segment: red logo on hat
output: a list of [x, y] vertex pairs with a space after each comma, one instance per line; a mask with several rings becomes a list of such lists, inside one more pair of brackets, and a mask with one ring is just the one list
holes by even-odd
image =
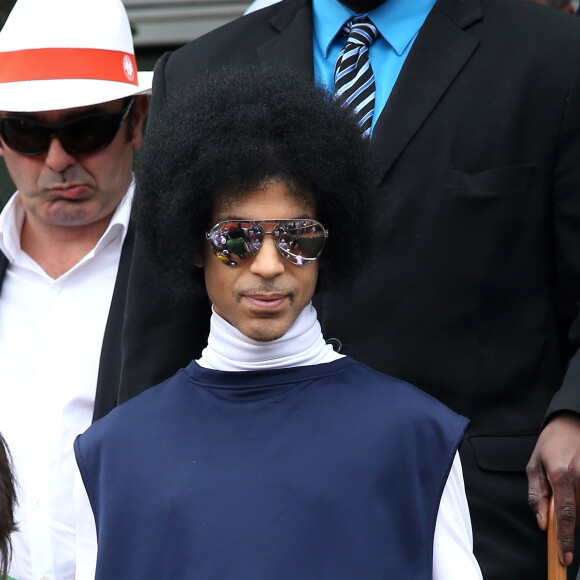
[[123, 59], [123, 66], [124, 72], [126, 76], [129, 81], [133, 81], [135, 77], [134, 69], [133, 64], [131, 58], [127, 55], [125, 55]]

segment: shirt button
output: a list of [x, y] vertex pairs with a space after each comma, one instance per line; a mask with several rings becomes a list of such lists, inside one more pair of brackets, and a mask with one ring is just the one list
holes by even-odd
[[[43, 503], [39, 500], [34, 503], [34, 507], [35, 509], [39, 509]], [[44, 577], [40, 579], [42, 580], [46, 578]]]
[[[62, 288], [61, 284], [55, 284], [54, 287], [55, 292], [60, 295]], [[40, 580], [47, 580], [44, 578]]]

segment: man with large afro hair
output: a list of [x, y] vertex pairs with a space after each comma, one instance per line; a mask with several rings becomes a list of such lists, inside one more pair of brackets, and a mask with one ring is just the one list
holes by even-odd
[[116, 408], [76, 440], [75, 453], [93, 510], [98, 534], [97, 579], [147, 578], [154, 570], [169, 578], [375, 580], [390, 578], [481, 580], [472, 549], [470, 523], [458, 452], [467, 420], [411, 385], [379, 373], [339, 353], [325, 342], [312, 300], [317, 283], [342, 287], [354, 277], [372, 241], [369, 234], [376, 181], [369, 146], [351, 115], [325, 91], [285, 71], [219, 70], [199, 84], [174, 95], [149, 132], [137, 179], [135, 216], [153, 257], [150, 265], [176, 293], [189, 293], [191, 300], [204, 300], [203, 283], [212, 304], [211, 329], [201, 356], [169, 379]]

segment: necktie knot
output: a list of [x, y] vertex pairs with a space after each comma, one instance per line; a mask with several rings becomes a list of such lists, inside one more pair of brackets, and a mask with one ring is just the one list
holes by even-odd
[[346, 23], [341, 30], [344, 35], [348, 37], [347, 44], [351, 43], [368, 47], [375, 41], [378, 35], [378, 31], [376, 27], [368, 17], [364, 17], [351, 20]]

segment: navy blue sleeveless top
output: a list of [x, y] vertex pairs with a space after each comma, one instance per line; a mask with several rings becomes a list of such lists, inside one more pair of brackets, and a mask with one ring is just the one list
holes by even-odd
[[99, 544], [96, 579], [106, 580], [182, 580], [418, 580], [432, 577], [433, 537], [441, 495], [467, 421], [415, 387], [379, 373], [347, 357], [331, 363], [271, 371], [225, 372], [203, 369], [194, 362], [167, 381], [113, 410], [75, 440], [75, 453], [95, 516]]

